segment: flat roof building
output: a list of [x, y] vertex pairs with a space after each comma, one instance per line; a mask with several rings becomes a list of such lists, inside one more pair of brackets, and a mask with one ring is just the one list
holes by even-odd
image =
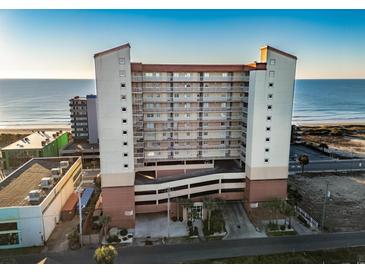
[[16, 168], [27, 161], [32, 158], [41, 157], [50, 157], [59, 156], [59, 151], [68, 144], [69, 140], [67, 132], [60, 130], [58, 131], [37, 131], [27, 136], [22, 139], [11, 144], [1, 149], [4, 166], [5, 169], [11, 169]]
[[53, 157], [51, 158], [33, 158], [17, 169], [0, 182], [0, 249], [36, 246], [42, 246], [48, 239], [56, 225], [60, 219], [61, 210], [67, 200], [74, 191], [74, 188], [81, 182], [82, 166], [80, 157]]
[[297, 57], [269, 46], [261, 47], [261, 58], [259, 62], [248, 64], [226, 64], [222, 65], [200, 64], [149, 64], [130, 62], [130, 44], [126, 44], [94, 55], [96, 76], [99, 142], [103, 206], [104, 212], [112, 217], [112, 224], [124, 227], [134, 227], [136, 213], [142, 213], [166, 211], [168, 198], [171, 198], [170, 214], [174, 215], [179, 208], [175, 202], [177, 198], [201, 199], [205, 196], [215, 197], [227, 200], [243, 200], [248, 209], [256, 207], [258, 203], [274, 197], [285, 198], [287, 185], [289, 149], [296, 63]]

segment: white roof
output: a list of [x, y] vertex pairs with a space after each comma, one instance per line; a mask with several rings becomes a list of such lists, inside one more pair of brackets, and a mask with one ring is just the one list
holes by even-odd
[[[57, 133], [59, 131], [37, 131], [26, 137], [7, 146], [1, 149], [4, 150], [8, 150], [29, 149], [41, 149], [50, 143], [54, 141], [57, 137], [53, 137], [53, 135]], [[45, 145], [42, 145], [42, 141], [47, 141], [47, 138], [48, 140]]]

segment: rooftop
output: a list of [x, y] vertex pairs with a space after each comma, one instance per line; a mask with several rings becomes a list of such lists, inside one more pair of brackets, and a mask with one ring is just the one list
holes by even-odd
[[26, 137], [7, 146], [1, 149], [4, 150], [9, 150], [30, 149], [41, 149], [50, 143], [57, 139], [58, 136], [63, 134], [65, 132], [60, 130], [61, 131], [38, 131], [31, 134]]
[[[39, 189], [39, 185], [42, 178], [47, 177], [51, 177], [51, 169], [59, 167], [60, 161], [69, 161], [70, 164], [65, 173], [78, 158], [72, 157], [53, 157], [51, 158], [33, 158], [12, 173], [0, 182], [0, 207], [23, 206], [29, 206], [30, 204], [27, 198], [30, 191]], [[55, 183], [52, 188], [42, 192], [44, 199], [57, 183]]]

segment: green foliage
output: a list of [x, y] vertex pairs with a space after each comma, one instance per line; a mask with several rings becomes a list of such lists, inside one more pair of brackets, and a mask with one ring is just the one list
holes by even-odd
[[106, 245], [108, 246], [102, 246], [96, 249], [94, 255], [94, 260], [99, 264], [112, 264], [117, 256], [118, 254], [117, 250], [112, 246], [110, 245]]
[[302, 167], [302, 173], [304, 173], [304, 166], [308, 164], [309, 164], [309, 156], [305, 154], [302, 154], [304, 155], [300, 155], [298, 158], [298, 161], [299, 163]]
[[108, 237], [107, 240], [108, 243], [119, 243], [121, 241], [117, 235], [112, 235]]
[[223, 215], [221, 211], [222, 210], [215, 210], [211, 212], [210, 226], [209, 228], [209, 224], [208, 220], [205, 220], [203, 223], [203, 234], [207, 236], [216, 233], [220, 233], [225, 231], [225, 223]]
[[120, 232], [121, 237], [122, 236], [126, 236], [128, 234], [128, 230], [124, 228], [122, 228]]
[[68, 235], [68, 244], [70, 249], [73, 250], [79, 249], [81, 247], [80, 242], [80, 235], [78, 231], [76, 229], [69, 234]]

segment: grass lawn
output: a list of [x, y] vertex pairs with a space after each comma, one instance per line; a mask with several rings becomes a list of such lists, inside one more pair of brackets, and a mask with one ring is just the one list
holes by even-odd
[[364, 263], [365, 261], [365, 247], [356, 247], [352, 248], [348, 248], [316, 251], [304, 252], [286, 253], [270, 255], [239, 257], [223, 259], [217, 259], [197, 261], [191, 263], [206, 264], [305, 264], [303, 263], [312, 264], [321, 264], [325, 263], [329, 264], [350, 263], [358, 263], [359, 259]]

